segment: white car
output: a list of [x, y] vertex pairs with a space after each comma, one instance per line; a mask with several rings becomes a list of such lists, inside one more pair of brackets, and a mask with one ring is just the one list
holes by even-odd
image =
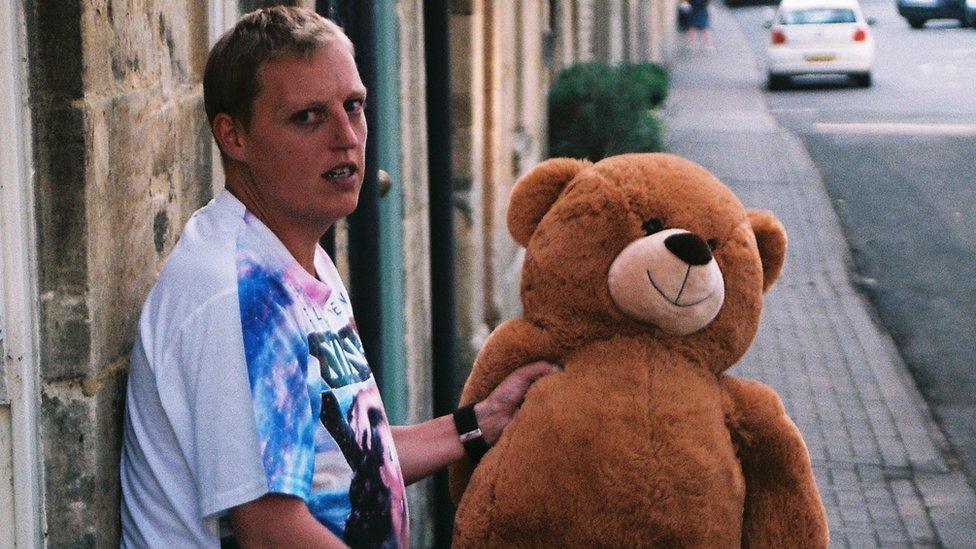
[[767, 53], [768, 83], [770, 89], [779, 89], [789, 84], [791, 76], [811, 74], [847, 74], [861, 87], [871, 86], [871, 73], [875, 56], [875, 42], [869, 27], [873, 22], [864, 18], [857, 0], [783, 0], [776, 11], [774, 20], [766, 24], [771, 31]]

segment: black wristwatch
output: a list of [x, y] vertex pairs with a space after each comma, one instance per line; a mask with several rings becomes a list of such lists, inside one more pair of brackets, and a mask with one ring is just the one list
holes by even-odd
[[477, 464], [483, 456], [487, 453], [489, 447], [483, 436], [482, 432], [478, 424], [473, 403], [456, 410], [453, 414], [455, 426], [462, 444], [468, 457]]

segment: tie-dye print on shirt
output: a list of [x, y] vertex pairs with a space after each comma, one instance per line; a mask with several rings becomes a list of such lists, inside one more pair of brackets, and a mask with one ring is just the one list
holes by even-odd
[[244, 216], [248, 226], [237, 246], [238, 290], [247, 366], [269, 492], [294, 495], [306, 501], [313, 516], [352, 547], [408, 547], [406, 502], [403, 479], [384, 408], [374, 379], [370, 371], [353, 320], [348, 296], [331, 261], [322, 250], [317, 250], [315, 262], [320, 281], [304, 271], [268, 229], [249, 213]]

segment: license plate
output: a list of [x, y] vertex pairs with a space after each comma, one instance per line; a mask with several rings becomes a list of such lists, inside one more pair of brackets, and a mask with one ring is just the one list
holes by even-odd
[[837, 55], [831, 54], [823, 54], [821, 55], [810, 55], [804, 57], [807, 62], [827, 62], [834, 61]]

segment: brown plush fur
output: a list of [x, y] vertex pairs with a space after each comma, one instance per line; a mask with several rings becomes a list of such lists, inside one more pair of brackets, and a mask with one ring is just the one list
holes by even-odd
[[[779, 275], [786, 251], [786, 232], [770, 212], [747, 211], [728, 189], [701, 166], [668, 154], [635, 154], [609, 158], [595, 164], [559, 158], [542, 163], [516, 183], [509, 211], [509, 232], [527, 248], [521, 290], [525, 317], [507, 321], [492, 334], [479, 355], [462, 396], [462, 404], [482, 400], [514, 367], [543, 358], [563, 365], [565, 370], [536, 382], [501, 439], [476, 467], [464, 462], [451, 468], [451, 491], [458, 502], [455, 547], [636, 546], [703, 547], [826, 547], [828, 538], [825, 515], [802, 438], [771, 388], [722, 373], [744, 355], [758, 328], [763, 293]], [[609, 265], [629, 243], [644, 236], [641, 224], [652, 217], [720, 243], [714, 254], [724, 277], [726, 300], [714, 321], [691, 335], [674, 336], [623, 315], [609, 294], [607, 280]]]

